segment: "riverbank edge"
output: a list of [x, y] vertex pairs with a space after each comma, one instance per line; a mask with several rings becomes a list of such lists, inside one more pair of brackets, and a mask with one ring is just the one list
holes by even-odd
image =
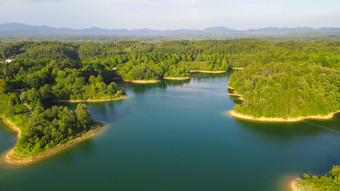
[[170, 80], [186, 80], [192, 78], [190, 77], [163, 77], [163, 79]]
[[115, 101], [126, 99], [128, 96], [129, 95], [125, 95], [121, 96], [117, 98], [111, 99], [95, 100], [53, 100], [49, 102], [57, 102], [72, 103], [76, 103], [91, 102], [100, 102]]
[[239, 113], [233, 110], [230, 110], [228, 113], [232, 116], [236, 118], [247, 120], [255, 121], [270, 122], [295, 122], [302, 121], [307, 119], [326, 120], [333, 118], [336, 113], [340, 113], [340, 110], [335, 112], [332, 112], [326, 115], [305, 116], [303, 116], [292, 118], [276, 118], [258, 117], [252, 116], [241, 114], [243, 113]]
[[245, 101], [242, 94], [239, 94], [235, 89], [230, 86], [228, 86], [228, 90], [229, 89], [233, 91], [233, 93], [228, 93], [228, 95], [238, 97], [236, 98], [242, 101]]
[[227, 71], [212, 71], [198, 70], [190, 70], [189, 72], [193, 73], [197, 73], [195, 72], [200, 73], [224, 73]]
[[296, 178], [298, 179], [294, 179], [290, 181], [290, 189], [293, 191], [303, 191], [299, 189], [297, 185], [298, 184], [298, 180], [300, 179]]
[[[40, 153], [29, 155], [30, 154], [26, 155], [19, 154], [15, 152], [16, 145], [8, 151], [6, 152], [2, 158], [3, 162], [10, 165], [25, 165], [34, 163], [44, 159], [61, 152], [73, 146], [91, 138], [101, 132], [106, 126], [106, 124], [98, 122], [95, 122], [95, 125], [90, 128], [92, 129], [84, 133], [80, 136], [70, 140], [65, 143], [57, 145], [51, 148]], [[11, 121], [3, 117], [0, 117], [7, 127], [14, 131], [18, 133], [17, 137], [19, 141], [21, 134], [21, 130]]]
[[129, 82], [139, 84], [145, 84], [154, 83], [158, 83], [162, 81], [160, 80], [124, 80], [122, 81]]

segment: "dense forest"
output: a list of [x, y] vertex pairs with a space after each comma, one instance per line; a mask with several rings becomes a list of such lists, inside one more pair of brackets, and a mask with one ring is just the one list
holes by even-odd
[[[255, 116], [278, 117], [290, 117], [302, 115], [309, 115], [326, 114], [340, 109], [340, 73], [340, 42], [285, 41], [275, 43], [252, 39], [238, 39], [236, 40], [169, 41], [156, 43], [143, 43], [136, 41], [123, 41], [115, 43], [103, 43], [83, 42], [77, 43], [46, 41], [33, 42], [25, 41], [0, 45], [0, 93], [2, 98], [0, 105], [0, 116], [9, 119], [14, 122], [22, 129], [23, 135], [18, 143], [17, 152], [25, 153], [38, 152], [73, 138], [91, 127], [91, 116], [78, 118], [79, 113], [88, 113], [88, 108], [82, 105], [75, 111], [57, 107], [45, 108], [56, 100], [109, 100], [118, 98], [125, 94], [122, 90], [117, 89], [116, 80], [159, 80], [165, 77], [186, 77], [190, 75], [190, 70], [227, 71], [235, 67], [242, 67], [246, 69], [233, 72], [229, 84], [245, 97], [245, 102], [236, 106], [235, 111]], [[11, 62], [6, 64], [5, 59], [15, 59]]]
[[304, 174], [304, 178], [299, 180], [299, 183], [303, 185], [308, 185], [312, 187], [314, 189], [312, 190], [321, 191], [325, 191], [330, 190], [328, 191], [335, 190], [340, 190], [340, 166], [335, 166], [325, 175], [321, 176], [317, 176], [313, 175], [311, 176], [307, 174]]
[[25, 127], [21, 137], [18, 142], [16, 149], [19, 152], [24, 154], [32, 152], [35, 153], [51, 148], [57, 144], [61, 144], [76, 137], [89, 130], [93, 124], [93, 120], [90, 115], [88, 107], [84, 104], [78, 104], [77, 109], [74, 111], [62, 106], [59, 107], [55, 106], [51, 108], [45, 110], [41, 107], [36, 107], [34, 111], [34, 116]]
[[340, 71], [335, 68], [329, 68], [313, 62], [301, 61], [286, 61], [282, 62], [253, 63], [241, 71], [235, 72], [232, 76], [229, 84], [241, 94], [245, 100], [242, 104], [236, 105], [235, 110], [240, 113], [252, 116], [261, 117], [281, 117], [286, 118], [290, 117], [322, 115], [340, 110]]

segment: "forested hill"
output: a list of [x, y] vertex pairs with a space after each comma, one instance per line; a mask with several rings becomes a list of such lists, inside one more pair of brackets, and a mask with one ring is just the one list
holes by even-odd
[[37, 34], [41, 35], [52, 34], [59, 34], [98, 35], [134, 35], [138, 36], [145, 35], [156, 35], [161, 36], [186, 34], [190, 35], [219, 34], [237, 34], [241, 33], [250, 34], [258, 34], [262, 35], [269, 34], [273, 35], [282, 34], [295, 33], [318, 32], [340, 32], [340, 27], [335, 27], [329, 28], [325, 27], [321, 28], [304, 27], [286, 28], [272, 27], [253, 29], [244, 30], [240, 30], [228, 28], [222, 26], [212, 27], [201, 30], [197, 29], [189, 29], [167, 30], [158, 30], [145, 28], [141, 29], [131, 29], [133, 30], [125, 29], [105, 29], [96, 27], [81, 29], [61, 28], [57, 28], [46, 26], [36, 26], [28, 25], [20, 23], [5, 23], [0, 25], [0, 34], [14, 33], [21, 34]]
[[[112, 75], [115, 79], [120, 76], [126, 80], [159, 79], [165, 76], [172, 76], [177, 77], [188, 76], [188, 70], [194, 68], [182, 67], [181, 62], [187, 62], [198, 61], [206, 63], [203, 69], [214, 70], [226, 70], [230, 67], [243, 67], [253, 63], [283, 62], [289, 60], [311, 61], [326, 67], [338, 68], [339, 52], [339, 42], [312, 42], [292, 41], [276, 43], [271, 43], [264, 41], [248, 39], [241, 39], [237, 40], [222, 40], [186, 41], [170, 41], [162, 43], [141, 43], [137, 41], [124, 41], [116, 43], [94, 43], [90, 42], [78, 43], [68, 43], [47, 41], [37, 42], [22, 42], [6, 44], [0, 46], [0, 60], [11, 58], [15, 59], [15, 62], [3, 66], [3, 75], [7, 77], [17, 75], [21, 67], [21, 72], [35, 71], [39, 72], [32, 76], [37, 77], [40, 70], [48, 64], [53, 68], [57, 68], [64, 69], [81, 68], [83, 77], [88, 80], [90, 74], [101, 75], [106, 82], [112, 81]], [[32, 82], [25, 81], [24, 86]], [[112, 70], [116, 67], [116, 71]]]

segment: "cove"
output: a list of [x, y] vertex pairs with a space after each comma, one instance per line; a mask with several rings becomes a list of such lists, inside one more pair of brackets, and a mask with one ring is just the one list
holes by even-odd
[[[231, 110], [238, 101], [229, 96], [227, 86], [230, 74], [208, 74], [198, 73], [192, 75], [191, 79], [180, 81], [165, 80], [156, 84], [134, 84], [126, 82], [119, 82], [118, 87], [126, 91], [129, 97], [121, 101], [92, 103], [86, 103], [90, 108], [91, 114], [96, 121], [107, 123], [107, 127], [102, 133], [95, 137], [52, 157], [34, 164], [22, 167], [12, 167], [5, 164], [0, 164], [0, 190], [12, 191], [17, 190], [120, 190], [141, 190], [145, 191], [158, 190], [203, 190], [256, 190], [260, 191], [287, 190], [290, 179], [298, 176], [305, 172], [316, 174], [323, 174], [340, 162], [340, 114], [336, 115], [333, 119], [325, 121], [309, 120], [293, 123], [269, 123], [238, 120], [227, 115], [226, 111]], [[15, 145], [17, 135], [0, 123], [0, 150], [1, 154]], [[75, 109], [76, 103], [59, 103]]]

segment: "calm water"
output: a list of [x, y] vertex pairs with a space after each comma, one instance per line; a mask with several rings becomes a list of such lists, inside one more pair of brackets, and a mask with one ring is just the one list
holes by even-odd
[[[340, 116], [328, 121], [311, 121], [289, 124], [270, 124], [237, 120], [225, 114], [225, 111], [232, 109], [236, 102], [227, 95], [228, 75], [208, 74], [197, 74], [190, 80], [180, 82], [172, 81], [165, 81], [159, 84], [139, 85], [124, 83], [119, 84], [129, 95], [128, 99], [116, 102], [98, 103], [89, 103], [90, 110], [95, 120], [108, 123], [108, 127], [98, 136], [74, 147], [58, 155], [35, 164], [23, 167], [12, 167], [0, 164], [0, 190], [8, 191], [15, 190], [26, 191], [35, 190], [63, 191], [86, 190], [149, 191], [177, 191], [238, 190], [265, 191], [286, 190], [289, 179], [300, 175], [304, 172], [317, 173], [324, 173], [330, 169], [332, 165], [340, 163], [340, 134], [333, 130], [340, 130]], [[0, 153], [4, 152], [16, 143], [15, 134], [9, 130], [0, 122]], [[72, 109], [77, 105], [68, 104]]]

